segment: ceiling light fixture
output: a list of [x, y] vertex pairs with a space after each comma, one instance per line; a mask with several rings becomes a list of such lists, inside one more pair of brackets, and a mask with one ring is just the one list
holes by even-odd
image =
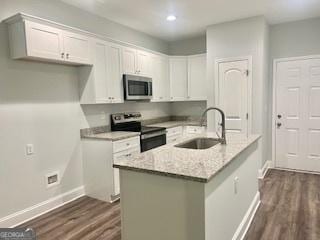
[[176, 16], [172, 15], [168, 15], [170, 16], [167, 16], [166, 20], [167, 18], [167, 21], [175, 21], [176, 20]]

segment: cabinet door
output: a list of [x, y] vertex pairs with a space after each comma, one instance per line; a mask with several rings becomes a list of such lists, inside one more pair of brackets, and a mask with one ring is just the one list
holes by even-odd
[[169, 88], [170, 90], [169, 75], [168, 58], [156, 55], [152, 55], [152, 62], [151, 60], [152, 65], [151, 68], [152, 72], [151, 77], [152, 75], [153, 91], [153, 101], [166, 101], [170, 100], [170, 95]]
[[187, 98], [187, 89], [188, 81], [187, 77], [188, 73], [187, 67], [188, 67], [187, 61], [187, 57], [173, 57], [169, 59], [170, 63], [170, 78], [171, 96], [171, 100], [174, 101], [179, 101], [186, 100]]
[[107, 68], [108, 64], [107, 61], [108, 47], [107, 43], [103, 42], [97, 42], [95, 43], [94, 58], [94, 76], [95, 94], [96, 102], [99, 103], [111, 103], [111, 99], [109, 95], [109, 84], [107, 76]]
[[123, 102], [123, 83], [122, 79], [121, 54], [121, 47], [117, 45], [113, 44], [108, 45], [107, 58], [107, 79], [106, 77], [108, 88], [108, 93], [109, 97], [111, 97], [113, 103], [119, 103]]
[[126, 74], [137, 74], [136, 67], [136, 50], [131, 48], [123, 48], [123, 52], [122, 56], [123, 62], [123, 72]]
[[89, 48], [90, 46], [90, 42], [89, 38], [81, 35], [65, 31], [63, 39], [64, 39], [64, 47], [65, 59], [67, 62], [83, 64], [88, 64], [88, 65], [92, 64], [90, 54]]
[[150, 54], [147, 52], [138, 50], [137, 53], [137, 69], [136, 69], [138, 74], [143, 76], [147, 76], [147, 77], [151, 76], [151, 74], [150, 67], [151, 69], [150, 62]]
[[206, 55], [198, 55], [196, 56], [190, 56], [188, 59], [188, 99], [193, 100], [206, 100]]
[[36, 23], [32, 22], [26, 21], [25, 25], [26, 29], [25, 28], [26, 34], [26, 41], [27, 55], [32, 57], [45, 59], [54, 60], [64, 61], [63, 50], [63, 32], [59, 29]]

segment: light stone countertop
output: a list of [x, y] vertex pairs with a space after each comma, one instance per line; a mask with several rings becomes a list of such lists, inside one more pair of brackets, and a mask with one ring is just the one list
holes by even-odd
[[118, 131], [114, 131], [116, 132], [112, 132], [96, 133], [96, 134], [94, 133], [83, 135], [82, 138], [87, 139], [94, 139], [110, 141], [116, 141], [125, 139], [137, 136], [141, 136], [139, 132], [134, 132]]
[[242, 135], [236, 134], [227, 134], [227, 145], [218, 144], [208, 149], [199, 150], [180, 148], [174, 146], [178, 144], [197, 137], [209, 137], [216, 138], [216, 133], [203, 133], [205, 134], [194, 135], [185, 137], [179, 141], [156, 148], [140, 154], [138, 156], [124, 160], [117, 160], [113, 163], [115, 168], [168, 176], [201, 182], [209, 182], [213, 176], [214, 176], [223, 169], [243, 151], [260, 138], [260, 135], [251, 135], [248, 138]]
[[155, 127], [163, 127], [169, 129], [167, 128], [172, 128], [180, 126], [200, 126], [200, 125], [199, 121], [168, 121], [164, 122], [161, 122], [149, 125], [146, 126]]

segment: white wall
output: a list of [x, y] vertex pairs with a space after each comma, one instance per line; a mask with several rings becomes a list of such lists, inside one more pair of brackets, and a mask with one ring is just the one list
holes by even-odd
[[[1, 191], [0, 210], [0, 218], [36, 204], [80, 186], [83, 184], [82, 173], [82, 163], [80, 147], [80, 128], [101, 123], [99, 117], [95, 118], [94, 114], [104, 110], [107, 114], [117, 110], [140, 110], [145, 109], [144, 114], [149, 118], [162, 114], [169, 114], [170, 104], [153, 104], [149, 106], [133, 104], [124, 104], [112, 107], [106, 105], [86, 107], [82, 109], [79, 104], [78, 72], [76, 67], [26, 61], [14, 61], [10, 59], [8, 39], [6, 25], [1, 22], [0, 27], [0, 166], [0, 187]], [[0, 0], [0, 20], [19, 12], [24, 12], [46, 18], [101, 34], [105, 34], [109, 36], [155, 50], [167, 52], [167, 43], [136, 31], [95, 16], [59, 2], [46, 0]], [[55, 170], [60, 170], [62, 175], [61, 184], [57, 187], [46, 190], [44, 175]], [[31, 156], [26, 156], [24, 146], [29, 143], [33, 143], [35, 147], [35, 154]]]
[[172, 111], [171, 110], [171, 103], [140, 103], [131, 102], [123, 104], [97, 105], [94, 106], [86, 105], [81, 106], [81, 107], [83, 113], [81, 121], [81, 128], [86, 128], [90, 127], [106, 125], [110, 125], [110, 114], [114, 113], [125, 112], [141, 112], [143, 119], [149, 119], [171, 115]]
[[190, 55], [197, 54], [206, 53], [206, 36], [204, 35], [205, 36], [201, 36], [188, 39], [169, 42], [169, 54], [172, 55]]
[[275, 25], [271, 26], [270, 31], [270, 55], [271, 59], [278, 58], [293, 57], [320, 54], [320, 46], [319, 42], [320, 36], [320, 18], [311, 19], [300, 21], [298, 21]]
[[[259, 133], [263, 135], [262, 140], [263, 156], [261, 166], [267, 158], [266, 151], [268, 142], [267, 139], [267, 122], [268, 106], [266, 96], [267, 92], [265, 87], [268, 83], [268, 79], [266, 76], [267, 56], [268, 45], [267, 41], [268, 37], [268, 25], [263, 17], [255, 17], [246, 19], [209, 26], [207, 29], [207, 72], [208, 106], [214, 106], [215, 96], [215, 85], [214, 87], [215, 71], [214, 67], [216, 59], [223, 58], [245, 56], [252, 56], [253, 62], [253, 116], [252, 129], [254, 133]], [[214, 129], [214, 117], [213, 113], [208, 113], [208, 123], [209, 129]]]

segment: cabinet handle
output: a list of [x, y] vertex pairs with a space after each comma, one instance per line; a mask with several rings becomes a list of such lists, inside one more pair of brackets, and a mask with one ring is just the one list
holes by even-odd
[[64, 54], [66, 53], [61, 53], [61, 58], [64, 58]]
[[132, 156], [132, 154], [126, 154], [126, 157], [128, 157]]
[[66, 57], [68, 60], [69, 58], [69, 54], [67, 52]]

